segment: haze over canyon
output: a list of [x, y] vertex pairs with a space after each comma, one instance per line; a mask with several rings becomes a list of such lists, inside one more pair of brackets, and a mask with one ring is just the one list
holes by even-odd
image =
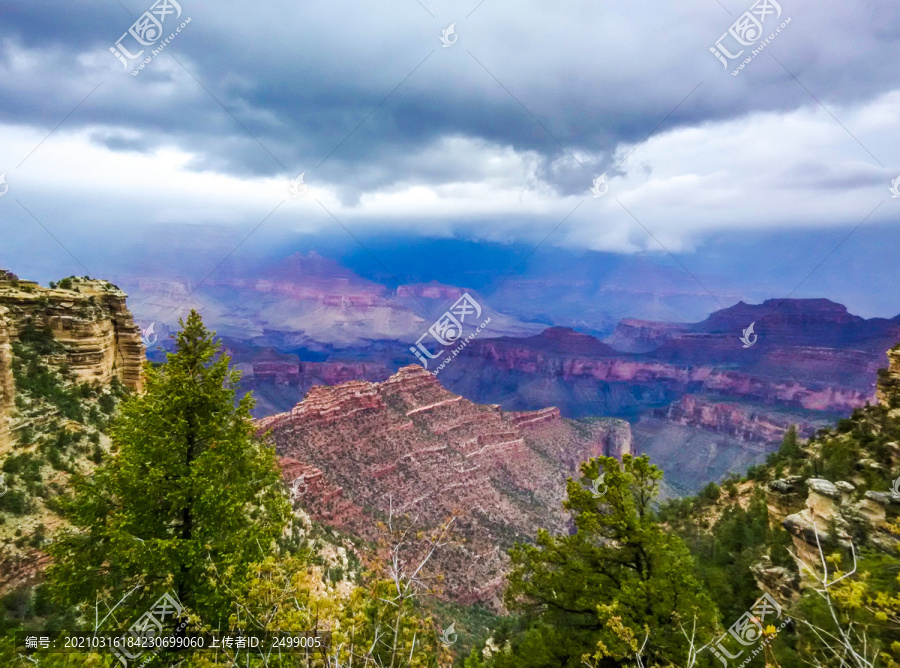
[[[874, 398], [877, 369], [886, 365], [885, 351], [900, 338], [900, 318], [861, 318], [829, 299], [767, 299], [758, 304], [739, 302], [726, 308], [709, 308], [709, 295], [673, 292], [668, 312], [690, 302], [687, 312], [712, 311], [695, 322], [655, 320], [645, 316], [659, 311], [660, 294], [649, 277], [637, 282], [639, 262], [595, 283], [589, 291], [566, 275], [521, 281], [485, 296], [480, 290], [435, 281], [388, 286], [314, 252], [292, 255], [252, 276], [243, 274], [238, 266], [202, 281], [166, 276], [116, 276], [115, 281], [130, 293], [129, 303], [142, 330], [154, 325], [147, 357], [162, 362], [178, 312], [196, 307], [215, 328], [243, 374], [242, 390], [255, 392], [257, 418], [290, 410], [316, 385], [332, 386], [351, 381], [383, 382], [404, 366], [420, 362], [411, 350], [441, 315], [466, 294], [483, 310], [477, 322], [491, 321], [459, 351], [433, 349], [430, 372], [447, 359], [437, 378], [446, 389], [479, 404], [495, 404], [511, 412], [556, 408], [567, 418], [607, 417], [629, 420], [634, 431], [635, 451], [649, 454], [665, 471], [668, 494], [694, 493], [705, 483], [760, 462], [793, 423], [804, 437]], [[749, 347], [740, 338], [752, 322], [754, 329]], [[637, 317], [615, 317], [631, 304]], [[465, 322], [460, 340], [474, 333], [474, 327]], [[561, 299], [531, 299], [530, 294], [554, 294]]]

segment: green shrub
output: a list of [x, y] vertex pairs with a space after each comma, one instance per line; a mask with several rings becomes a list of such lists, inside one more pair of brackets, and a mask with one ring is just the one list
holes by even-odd
[[699, 495], [699, 498], [709, 502], [714, 502], [719, 499], [721, 490], [719, 486], [714, 482], [710, 482], [702, 489]]
[[24, 515], [34, 510], [34, 504], [27, 494], [22, 490], [10, 490], [0, 498], [0, 511], [4, 511], [16, 515]]

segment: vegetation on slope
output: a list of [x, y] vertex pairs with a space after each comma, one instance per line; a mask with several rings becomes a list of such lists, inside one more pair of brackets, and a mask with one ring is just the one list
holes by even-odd
[[[428, 555], [448, 541], [448, 525], [433, 535], [421, 536], [397, 518], [388, 529], [389, 569], [370, 559], [365, 569], [341, 546], [325, 545], [302, 515], [292, 513], [272, 449], [256, 438], [250, 419], [251, 397], [234, 404], [237, 375], [196, 313], [191, 314], [177, 338], [176, 351], [161, 368], [147, 367], [146, 393], [128, 396], [111, 423], [111, 451], [88, 476], [74, 472], [71, 497], [58, 504], [68, 524], [54, 535], [47, 550], [54, 557], [43, 585], [18, 587], [5, 597], [0, 624], [0, 665], [111, 666], [116, 659], [109, 653], [56, 654], [49, 650], [26, 651], [22, 635], [53, 636], [59, 631], [117, 637], [134, 632], [164, 595], [176, 603], [163, 635], [171, 634], [176, 621], [186, 632], [267, 636], [310, 633], [324, 639], [323, 645], [309, 652], [264, 657], [247, 655], [239, 650], [148, 654], [135, 659], [161, 665], [230, 666], [240, 657], [243, 666], [344, 666], [364, 664], [425, 667], [449, 662], [449, 652], [439, 643], [432, 621], [424, 615], [418, 599], [433, 587]], [[45, 382], [46, 368], [29, 376], [31, 396], [68, 406], [56, 383]], [[50, 340], [39, 338], [38, 357], [57, 353]], [[23, 369], [35, 361], [24, 350]]]
[[[490, 626], [467, 658], [462, 656], [456, 635], [435, 625], [421, 599], [440, 587], [429, 556], [453, 540], [451, 522], [426, 535], [402, 518], [389, 518], [381, 546], [356, 553], [292, 510], [271, 449], [256, 438], [250, 420], [251, 398], [234, 403], [237, 376], [196, 313], [190, 315], [165, 366], [147, 367], [147, 391], [141, 395], [80, 383], [57, 361], [63, 353], [47, 332], [30, 328], [15, 345], [14, 369], [22, 428], [18, 450], [2, 464], [12, 484], [0, 518], [23, 518], [25, 513], [61, 511], [66, 522], [19, 536], [54, 556], [45, 583], [14, 588], [0, 606], [0, 665], [113, 666], [110, 653], [58, 655], [47, 651], [24, 652], [21, 634], [96, 633], [107, 636], [125, 635], [163, 593], [179, 602], [178, 619], [190, 633], [319, 634], [329, 650], [267, 656], [241, 655], [241, 666], [449, 666], [454, 659], [468, 668], [557, 668], [624, 666], [705, 666], [732, 665], [900, 667], [900, 499], [887, 494], [900, 470], [900, 387], [892, 374], [880, 375], [883, 404], [865, 407], [804, 443], [790, 430], [779, 452], [741, 478], [707, 486], [698, 497], [657, 504], [661, 471], [644, 457], [596, 458], [582, 465], [580, 478], [566, 484], [572, 531], [558, 536], [541, 530], [534, 543], [514, 546], [506, 599], [511, 615], [500, 620], [478, 612], [438, 608], [463, 616], [471, 638]], [[804, 534], [800, 509], [791, 509], [793, 536], [772, 518], [772, 493], [785, 486], [805, 490], [809, 486], [841, 483], [832, 514]], [[236, 654], [195, 651], [144, 656], [156, 665], [235, 666]], [[767, 591], [782, 609], [778, 615], [757, 612]], [[810, 545], [810, 534], [820, 541], [828, 575]], [[65, 483], [45, 482], [51, 470], [65, 476]]]
[[39, 547], [44, 544], [48, 529], [58, 524], [57, 511], [71, 475], [88, 470], [103, 460], [109, 443], [104, 433], [118, 404], [129, 393], [117, 379], [107, 386], [79, 381], [65, 363], [64, 349], [55, 340], [49, 330], [40, 328], [29, 321], [12, 346], [13, 354], [12, 370], [16, 388], [16, 424], [17, 446], [1, 465], [6, 492], [0, 498], [0, 562], [9, 566], [28, 553], [28, 547]]

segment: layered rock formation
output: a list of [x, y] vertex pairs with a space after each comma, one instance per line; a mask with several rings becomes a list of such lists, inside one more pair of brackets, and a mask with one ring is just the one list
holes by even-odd
[[344, 496], [342, 488], [331, 483], [318, 468], [289, 457], [282, 457], [280, 461], [283, 479], [290, 491], [294, 507], [304, 506], [312, 509], [314, 518], [340, 528], [358, 526], [364, 521], [362, 509]]
[[699, 427], [714, 432], [728, 435], [748, 443], [770, 443], [780, 440], [791, 425], [797, 426], [798, 435], [803, 438], [809, 438], [819, 429], [830, 424], [828, 420], [809, 414], [801, 414], [784, 411], [778, 412], [769, 407], [753, 404], [717, 401], [710, 397], [702, 395], [686, 395], [666, 408], [653, 411], [653, 416], [663, 418], [677, 424]]
[[[579, 463], [595, 455], [619, 456], [631, 450], [629, 425], [620, 420], [571, 421], [562, 419], [556, 409], [528, 412], [505, 412], [495, 405], [477, 405], [444, 389], [438, 380], [419, 366], [408, 366], [381, 383], [355, 381], [332, 387], [315, 386], [294, 410], [257, 421], [261, 432], [269, 431], [280, 456], [288, 458], [285, 477], [294, 485], [296, 470], [309, 490], [300, 500], [310, 515], [337, 524], [363, 537], [374, 538], [376, 521], [391, 512], [416, 516], [423, 527], [433, 527], [453, 515], [466, 544], [445, 549], [436, 563], [447, 575], [446, 593], [462, 602], [483, 601], [497, 606], [507, 559], [505, 552], [515, 541], [532, 539], [538, 527], [565, 532], [568, 518], [561, 507], [567, 476], [576, 475]], [[322, 491], [306, 480], [317, 479], [323, 473]], [[350, 504], [340, 513], [333, 509], [337, 502]], [[330, 493], [328, 504], [319, 502]]]
[[[742, 304], [716, 312], [705, 321], [689, 325], [624, 319], [606, 343], [615, 343], [616, 350], [589, 336], [554, 327], [528, 339], [506, 337], [474, 340], [440, 376], [446, 387], [474, 401], [497, 403], [510, 410], [527, 410], [549, 405], [559, 406], [565, 417], [604, 415], [635, 420], [641, 450], [666, 469], [667, 478], [678, 493], [694, 493], [706, 482], [763, 460], [767, 451], [776, 450], [786, 430], [794, 423], [804, 438], [874, 399], [876, 371], [883, 363], [883, 351], [900, 332], [900, 319], [865, 319], [849, 314], [844, 306], [825, 300], [775, 300], [758, 305]], [[739, 335], [754, 321], [758, 338], [754, 346], [743, 349]], [[682, 453], [686, 447], [693, 455], [687, 462]]]
[[281, 353], [267, 349], [260, 351], [237, 346], [228, 341], [225, 349], [235, 362], [235, 366], [242, 372], [241, 394], [252, 391], [256, 402], [253, 411], [254, 417], [262, 417], [289, 410], [301, 400], [311, 388], [318, 385], [331, 386], [354, 380], [377, 382], [385, 380], [391, 375], [390, 369], [383, 364], [374, 362], [300, 362], [297, 355]]
[[605, 343], [619, 351], [633, 353], [645, 353], [659, 348], [665, 343], [680, 334], [684, 334], [690, 332], [690, 326], [685, 324], [657, 322], [627, 318], [618, 323], [612, 335], [605, 339]]
[[66, 351], [64, 358], [56, 362], [65, 363], [80, 381], [108, 383], [115, 377], [131, 388], [140, 391], [143, 382], [142, 369], [144, 353], [139, 330], [126, 306], [126, 295], [115, 286], [105, 281], [71, 278], [71, 289], [49, 289], [32, 282], [19, 280], [7, 273], [0, 280], [0, 454], [10, 447], [12, 439], [10, 420], [15, 404], [15, 389], [11, 369], [12, 344], [30, 322], [37, 328], [47, 328]]
[[[472, 342], [447, 373], [452, 387], [463, 386], [470, 392], [482, 392], [489, 396], [497, 394], [490, 381], [498, 372], [512, 372], [520, 376], [516, 385], [526, 385], [529, 377], [542, 381], [563, 400], [572, 386], [580, 386], [585, 394], [598, 395], [597, 400], [606, 402], [611, 412], [616, 413], [628, 408], [628, 401], [636, 408], [648, 397], [657, 397], [659, 401], [703, 388], [724, 396], [810, 410], [846, 413], [874, 398], [874, 357], [868, 388], [835, 386], [826, 382], [801, 382], [786, 374], [782, 377], [764, 375], [714, 364], [682, 364], [611, 354], [600, 347], [606, 347], [594, 338], [573, 333], [568, 341], [577, 343], [579, 347], [557, 347], [558, 334], [518, 339], [491, 339]], [[623, 391], [618, 398], [615, 389], [620, 384]], [[641, 387], [640, 396], [632, 390]]]

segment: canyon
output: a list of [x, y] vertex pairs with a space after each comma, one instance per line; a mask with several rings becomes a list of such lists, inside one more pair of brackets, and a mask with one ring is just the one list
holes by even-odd
[[[690, 494], [707, 482], [763, 460], [777, 445], [786, 428], [794, 423], [805, 436], [875, 399], [875, 376], [886, 360], [884, 351], [900, 339], [900, 319], [860, 318], [828, 299], [773, 299], [757, 304], [737, 303], [692, 324], [623, 317], [603, 335], [522, 320], [511, 311], [499, 312], [497, 294], [487, 298], [472, 289], [438, 283], [399, 283], [394, 289], [358, 275], [335, 260], [314, 253], [295, 254], [252, 273], [224, 269], [200, 284], [173, 276], [129, 278], [137, 298], [129, 300], [143, 329], [152, 323], [159, 334], [158, 344], [149, 346], [148, 359], [162, 363], [173, 342], [164, 335], [176, 329], [173, 323], [152, 318], [197, 307], [244, 375], [238, 393], [252, 392], [256, 401], [253, 416], [258, 418], [289, 411], [313, 389], [354, 380], [379, 383], [416, 359], [411, 350], [437, 318], [466, 293], [478, 302], [491, 323], [441, 370], [440, 383], [450, 391], [475, 403], [496, 404], [510, 412], [558, 408], [563, 418], [612, 417], [631, 421], [636, 435], [636, 448], [664, 466], [673, 491]], [[758, 340], [745, 348], [738, 337], [753, 322]], [[512, 280], [524, 290], [520, 298], [538, 294], [541, 285]], [[429, 338], [432, 354], [441, 355], [432, 365], [450, 357]], [[0, 376], [4, 342], [0, 337]], [[683, 458], [685, 447], [692, 450], [692, 458]]]
[[[900, 319], [865, 319], [849, 314], [844, 306], [822, 299], [805, 300], [771, 300], [759, 305], [738, 304], [695, 324], [625, 321], [604, 341], [566, 329], [550, 328], [536, 336], [520, 338], [502, 337], [473, 341], [440, 378], [448, 388], [476, 401], [497, 403], [510, 410], [528, 410], [556, 404], [567, 418], [597, 415], [625, 418], [633, 423], [636, 452], [647, 454], [665, 470], [669, 493], [695, 493], [704, 484], [763, 461], [792, 423], [804, 437], [875, 399], [876, 371], [886, 365], [885, 351], [900, 339]], [[752, 321], [758, 338], [753, 346], [744, 348], [739, 337]]]
[[[822, 299], [805, 300], [771, 300], [758, 305], [739, 303], [692, 324], [625, 319], [605, 340], [564, 327], [550, 327], [530, 336], [499, 336], [489, 329], [470, 343], [440, 373], [440, 383], [449, 390], [476, 403], [498, 404], [506, 411], [530, 411], [556, 406], [565, 418], [604, 416], [630, 420], [635, 431], [635, 450], [650, 455], [665, 471], [670, 493], [694, 493], [707, 482], [761, 461], [776, 448], [788, 426], [796, 425], [804, 437], [875, 399], [876, 373], [886, 363], [885, 351], [900, 338], [900, 319], [865, 319], [849, 314], [844, 306]], [[379, 341], [368, 346], [312, 352], [307, 347], [280, 359], [283, 366], [273, 375], [267, 363], [276, 349], [235, 343], [235, 359], [251, 366], [254, 376], [247, 386], [259, 399], [255, 416], [288, 410], [316, 384], [330, 385], [353, 378], [377, 382], [413, 360], [406, 342]], [[758, 338], [753, 346], [744, 348], [739, 335], [753, 321]], [[431, 287], [420, 294], [441, 295], [448, 301], [460, 293]]]
[[454, 517], [454, 529], [462, 540], [436, 554], [436, 567], [447, 576], [444, 585], [448, 597], [464, 603], [480, 602], [498, 609], [509, 548], [517, 541], [532, 540], [539, 526], [554, 531], [567, 531], [568, 519], [562, 508], [566, 478], [575, 475], [580, 462], [600, 454], [619, 457], [632, 451], [631, 432], [626, 421], [611, 419], [567, 420], [554, 407], [535, 411], [505, 411], [496, 405], [478, 405], [445, 389], [435, 377], [417, 365], [404, 367], [383, 382], [350, 381], [334, 386], [315, 386], [292, 410], [257, 420], [259, 434], [268, 434], [282, 461], [286, 483], [299, 491], [298, 502], [313, 517], [368, 540], [377, 539], [377, 522], [403, 515], [415, 517], [417, 528], [427, 531]]

